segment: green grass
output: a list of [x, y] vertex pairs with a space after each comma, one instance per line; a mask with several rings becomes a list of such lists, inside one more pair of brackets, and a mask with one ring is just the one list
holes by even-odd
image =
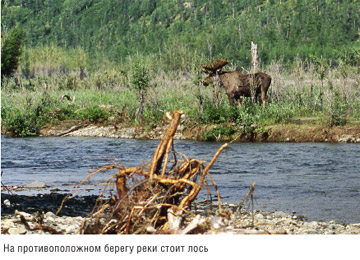
[[[240, 108], [230, 106], [225, 92], [221, 91], [219, 98], [215, 98], [212, 87], [201, 86], [200, 79], [205, 76], [200, 74], [200, 68], [195, 67], [190, 71], [175, 71], [165, 72], [160, 69], [155, 69], [145, 62], [144, 66], [150, 68], [148, 85], [145, 96], [143, 116], [141, 121], [138, 116], [140, 106], [137, 90], [133, 85], [131, 68], [127, 71], [120, 69], [114, 64], [105, 61], [103, 66], [94, 71], [87, 71], [85, 65], [86, 77], [81, 79], [79, 66], [72, 60], [65, 73], [61, 73], [60, 66], [66, 66], [66, 59], [53, 59], [62, 62], [50, 64], [48, 68], [42, 64], [45, 55], [38, 55], [42, 59], [38, 62], [35, 56], [31, 57], [33, 66], [27, 69], [35, 72], [32, 78], [25, 78], [22, 73], [22, 63], [13, 78], [4, 78], [2, 82], [1, 103], [2, 131], [18, 136], [26, 136], [37, 135], [41, 129], [47, 125], [56, 124], [64, 120], [73, 120], [100, 124], [119, 123], [130, 125], [140, 125], [152, 127], [161, 124], [164, 120], [165, 111], [183, 110], [186, 116], [185, 125], [218, 125], [214, 129], [204, 135], [210, 140], [219, 135], [230, 135], [235, 132], [249, 132], [267, 125], [288, 123], [299, 117], [313, 117], [320, 118], [322, 122], [330, 126], [343, 125], [350, 121], [360, 122], [360, 78], [356, 68], [347, 66], [329, 68], [320, 76], [316, 65], [298, 61], [291, 70], [286, 69], [279, 63], [274, 63], [264, 69], [273, 79], [268, 95], [268, 101], [265, 109], [246, 100]], [[71, 100], [62, 97], [67, 94]]]

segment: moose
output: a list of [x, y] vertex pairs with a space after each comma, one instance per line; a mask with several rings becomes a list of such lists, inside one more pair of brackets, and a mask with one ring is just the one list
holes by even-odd
[[202, 72], [210, 75], [202, 81], [203, 85], [207, 86], [211, 83], [218, 80], [221, 87], [225, 88], [230, 104], [230, 105], [234, 106], [236, 105], [235, 101], [241, 102], [241, 97], [251, 97], [256, 99], [254, 100], [259, 100], [259, 95], [262, 102], [264, 108], [266, 104], [266, 95], [271, 83], [271, 76], [267, 74], [262, 72], [258, 72], [254, 74], [244, 74], [239, 71], [234, 71], [228, 72], [222, 71], [223, 67], [229, 63], [223, 59], [219, 59], [209, 65], [202, 65]]

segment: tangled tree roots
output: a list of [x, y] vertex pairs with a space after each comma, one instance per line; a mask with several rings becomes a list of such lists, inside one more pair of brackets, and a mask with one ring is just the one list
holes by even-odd
[[[182, 111], [176, 111], [167, 114], [170, 123], [155, 151], [150, 164], [132, 168], [128, 168], [115, 164], [105, 166], [91, 173], [77, 186], [75, 190], [93, 175], [102, 172], [116, 169], [116, 173], [109, 179], [88, 221], [82, 225], [81, 233], [96, 233], [107, 234], [111, 233], [122, 234], [167, 233], [189, 233], [200, 225], [199, 218], [189, 210], [191, 202], [195, 200], [203, 186], [207, 186], [206, 177], [210, 178], [212, 184], [216, 189], [219, 205], [219, 212], [221, 212], [221, 205], [220, 196], [215, 183], [209, 171], [219, 155], [228, 145], [227, 143], [221, 146], [207, 166], [202, 161], [186, 158], [183, 154], [181, 159], [177, 160], [173, 145], [173, 138], [182, 115]], [[103, 195], [109, 187], [113, 187], [115, 195], [108, 200], [103, 199]], [[190, 223], [184, 230], [181, 226], [186, 218]], [[171, 162], [168, 157], [172, 158]]]

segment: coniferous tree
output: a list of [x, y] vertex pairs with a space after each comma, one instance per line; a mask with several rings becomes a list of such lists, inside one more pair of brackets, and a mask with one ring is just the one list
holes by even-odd
[[9, 32], [6, 38], [5, 39], [1, 49], [1, 73], [2, 77], [7, 76], [11, 76], [17, 68], [22, 51], [22, 47], [24, 38], [24, 34], [22, 30], [18, 27], [13, 27]]

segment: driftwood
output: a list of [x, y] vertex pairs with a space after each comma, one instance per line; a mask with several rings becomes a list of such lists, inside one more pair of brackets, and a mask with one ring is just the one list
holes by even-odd
[[[109, 178], [105, 187], [88, 221], [83, 223], [80, 233], [97, 233], [106, 234], [110, 233], [123, 234], [152, 233], [167, 233], [188, 234], [204, 222], [190, 211], [190, 205], [196, 198], [202, 188], [208, 185], [205, 178], [209, 178], [216, 190], [219, 204], [219, 210], [221, 214], [221, 203], [220, 196], [215, 183], [209, 172], [210, 169], [220, 154], [228, 145], [227, 143], [221, 146], [208, 165], [196, 159], [187, 158], [183, 155], [178, 160], [173, 145], [173, 139], [183, 111], [175, 111], [166, 115], [170, 122], [153, 155], [151, 162], [137, 167], [129, 168], [115, 164], [104, 166], [92, 172], [80, 183], [76, 186], [74, 191], [95, 174], [114, 170], [117, 172]], [[108, 188], [116, 186], [110, 199], [105, 199], [104, 195]], [[189, 217], [193, 219], [188, 227], [183, 229], [184, 220], [189, 220]], [[64, 203], [71, 193], [64, 200], [58, 211], [60, 211]]]
[[73, 126], [69, 129], [65, 131], [55, 135], [56, 136], [61, 137], [59, 136], [64, 136], [70, 133], [78, 130], [79, 129], [83, 128], [87, 126], [87, 124], [81, 124], [79, 125]]
[[[18, 212], [20, 211], [15, 210], [15, 214], [19, 216], [20, 218], [21, 223], [24, 225], [27, 230], [32, 231], [38, 230], [42, 230], [49, 233], [54, 234], [60, 234], [62, 233], [49, 226], [45, 225], [41, 223], [36, 225], [33, 227], [30, 226], [28, 222], [34, 220], [34, 217], [33, 217], [27, 213], [23, 212]], [[40, 222], [42, 222], [42, 215]]]

